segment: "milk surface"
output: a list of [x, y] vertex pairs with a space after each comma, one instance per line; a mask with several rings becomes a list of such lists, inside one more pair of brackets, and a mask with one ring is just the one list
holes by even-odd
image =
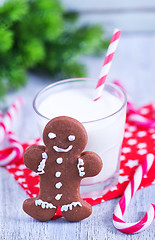
[[56, 93], [49, 96], [42, 102], [41, 103], [39, 107], [39, 112], [43, 115], [50, 119], [59, 116], [69, 116], [74, 118], [81, 122], [85, 122], [92, 121], [106, 117], [114, 113], [119, 110], [122, 105], [121, 101], [116, 97], [105, 91], [102, 97], [102, 98], [97, 101], [94, 102], [93, 99], [94, 89], [89, 89], [83, 88], [85, 89], [80, 89], [80, 91], [75, 89], [67, 90], [63, 91], [59, 94]]
[[[39, 103], [38, 108], [39, 113], [48, 118], [51, 119], [58, 116], [67, 116], [72, 117], [80, 121], [84, 126], [87, 132], [88, 136], [88, 142], [85, 150], [93, 151], [97, 153], [102, 159], [103, 163], [103, 167], [101, 171], [96, 177], [86, 178], [81, 181], [81, 193], [84, 194], [88, 192], [88, 195], [82, 195], [87, 197], [94, 196], [89, 193], [91, 191], [95, 191], [97, 186], [101, 183], [101, 190], [104, 188], [105, 187], [103, 183], [108, 181], [113, 178], [118, 171], [119, 167], [119, 160], [120, 152], [123, 136], [126, 111], [125, 107], [120, 111], [119, 111], [123, 104], [122, 100], [117, 97], [104, 89], [102, 97], [98, 100], [94, 102], [93, 99], [94, 92], [94, 88], [86, 88], [71, 88], [63, 89], [60, 91], [55, 91], [48, 95]], [[38, 123], [41, 134], [48, 121], [49, 120], [39, 117], [38, 118]], [[102, 190], [101, 195], [103, 194]]]

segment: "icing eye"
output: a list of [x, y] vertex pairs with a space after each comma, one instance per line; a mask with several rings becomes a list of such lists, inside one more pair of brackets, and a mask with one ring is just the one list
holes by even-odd
[[70, 141], [74, 141], [75, 140], [75, 136], [74, 135], [70, 135], [69, 137], [68, 135], [68, 140]]
[[48, 136], [51, 140], [52, 139], [56, 138], [56, 134], [51, 132], [48, 134]]

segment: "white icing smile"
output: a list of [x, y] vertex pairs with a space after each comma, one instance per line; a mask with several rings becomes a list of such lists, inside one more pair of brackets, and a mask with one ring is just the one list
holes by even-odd
[[53, 149], [57, 152], [69, 152], [73, 147], [71, 144], [68, 148], [64, 149], [65, 148], [60, 148], [56, 146], [53, 146]]

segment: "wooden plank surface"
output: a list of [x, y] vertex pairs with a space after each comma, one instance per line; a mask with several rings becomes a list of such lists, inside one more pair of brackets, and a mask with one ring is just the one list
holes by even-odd
[[[117, 239], [122, 240], [139, 240], [155, 240], [155, 223], [147, 230], [139, 234], [133, 235], [127, 235], [119, 232], [113, 227], [112, 222], [112, 217], [113, 211], [119, 199], [114, 199], [100, 204], [93, 207], [93, 214], [89, 218], [77, 223], [70, 223], [66, 222], [63, 218], [57, 220], [44, 223], [38, 222], [27, 215], [22, 211], [22, 202], [27, 198], [26, 194], [5, 169], [1, 169], [0, 174], [0, 239], [3, 240], [44, 240], [73, 240], [113, 240]], [[139, 191], [136, 195], [129, 209], [128, 214], [126, 214], [126, 220], [131, 221], [136, 221], [141, 218], [144, 214], [150, 202], [155, 202], [155, 185]]]
[[80, 15], [80, 21], [86, 23], [90, 23], [90, 22], [103, 24], [108, 34], [112, 32], [115, 27], [122, 29], [124, 33], [132, 33], [134, 32], [139, 33], [146, 32], [148, 33], [155, 32], [155, 0], [150, 0], [148, 1], [144, 0], [140, 1], [140, 0], [135, 1], [135, 0], [128, 1], [118, 0], [117, 1], [113, 0], [108, 1], [104, 0], [99, 0], [93, 1], [87, 0], [83, 1], [83, 0], [76, 1], [66, 0], [62, 0], [63, 3], [66, 9], [79, 11]]
[[[81, 240], [85, 239], [92, 240], [139, 240], [155, 240], [155, 221], [148, 230], [139, 234], [131, 235], [122, 234], [115, 229], [112, 224], [112, 217], [113, 211], [119, 199], [114, 199], [103, 203], [93, 207], [93, 213], [91, 217], [78, 223], [68, 223], [63, 218], [45, 223], [38, 222], [32, 219], [22, 211], [21, 207], [23, 202], [27, 197], [26, 193], [20, 187], [6, 170], [1, 168], [0, 171], [0, 239], [13, 240], [38, 240], [47, 239]], [[122, 36], [118, 50], [114, 58], [114, 60], [108, 80], [116, 78], [122, 81], [127, 89], [133, 97], [134, 101], [137, 105], [141, 105], [150, 101], [155, 100], [155, 82], [154, 78], [155, 74], [154, 62], [155, 50], [155, 35], [147, 36], [142, 35], [138, 36]], [[30, 76], [26, 88], [21, 89], [18, 93], [8, 96], [8, 103], [18, 94], [24, 97], [25, 103], [23, 111], [20, 117], [21, 121], [15, 128], [22, 141], [35, 137], [38, 135], [37, 129], [32, 107], [32, 100], [37, 92], [44, 86], [50, 83], [46, 78], [43, 82], [42, 79], [34, 76]], [[147, 208], [149, 203], [155, 203], [155, 185], [139, 191], [136, 195], [131, 204], [128, 212], [126, 216], [126, 220], [135, 221], [142, 217]], [[103, 60], [102, 58], [84, 58], [83, 60], [88, 64], [89, 77], [98, 77]]]
[[155, 1], [153, 0], [132, 0], [128, 1], [120, 0], [114, 1], [116, 0], [94, 0], [96, 1], [88, 0], [84, 0], [86, 1], [80, 0], [76, 1], [68, 0], [62, 0], [62, 2], [67, 8], [74, 9], [75, 9], [79, 11], [87, 10], [85, 11], [92, 10], [101, 10], [108, 9], [106, 10], [116, 9], [114, 10], [123, 9], [150, 9], [153, 7], [155, 7]]
[[105, 29], [107, 34], [111, 35], [114, 29], [114, 28], [118, 28], [122, 30], [124, 34], [129, 34], [134, 33], [138, 34], [142, 33], [149, 34], [155, 33], [155, 11], [149, 12], [123, 12], [118, 14], [117, 12], [109, 12], [109, 14], [106, 14], [102, 11], [99, 12], [95, 11], [97, 12], [86, 13], [82, 13], [80, 14], [80, 18], [79, 20], [80, 24], [91, 24], [89, 23], [95, 24], [97, 23], [103, 25], [104, 29]]

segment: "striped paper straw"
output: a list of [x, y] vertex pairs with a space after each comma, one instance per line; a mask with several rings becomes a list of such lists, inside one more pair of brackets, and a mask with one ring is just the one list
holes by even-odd
[[116, 228], [120, 231], [124, 233], [137, 233], [142, 231], [149, 227], [150, 225], [153, 221], [155, 217], [155, 206], [154, 204], [150, 204], [150, 205], [147, 212], [143, 218], [139, 221], [134, 223], [126, 223], [123, 219], [123, 217], [131, 200], [138, 189], [141, 183], [144, 176], [149, 170], [153, 164], [154, 160], [154, 155], [152, 154], [147, 154], [147, 156], [143, 163], [138, 167], [132, 179], [127, 186], [124, 193], [115, 209], [113, 216], [113, 223]]
[[113, 58], [115, 52], [120, 38], [121, 32], [121, 30], [117, 29], [115, 29], [109, 45], [105, 59], [103, 65], [99, 78], [96, 88], [95, 96], [94, 101], [98, 100], [102, 95], [102, 93], [104, 85], [105, 82], [111, 66]]

